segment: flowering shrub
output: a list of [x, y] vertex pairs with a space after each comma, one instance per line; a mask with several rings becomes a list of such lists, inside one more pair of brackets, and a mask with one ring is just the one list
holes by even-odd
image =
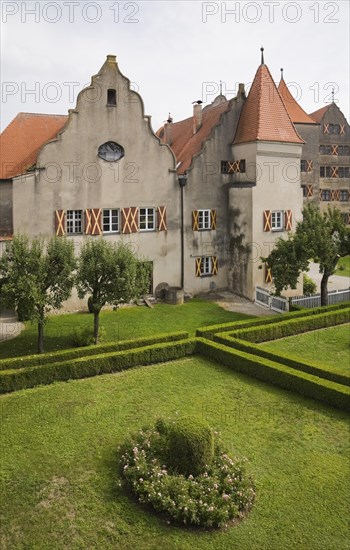
[[221, 527], [234, 518], [241, 518], [252, 505], [255, 495], [254, 486], [251, 479], [245, 473], [245, 465], [246, 459], [231, 458], [222, 451], [215, 434], [215, 450], [213, 459], [204, 472], [195, 477], [191, 475], [178, 475], [167, 467], [166, 459], [168, 455], [166, 430], [160, 429], [162, 425], [158, 422], [155, 428], [144, 428], [131, 438], [126, 444], [122, 451], [121, 464], [123, 475], [129, 484], [141, 503], [151, 504], [156, 511], [163, 513], [173, 522], [204, 527]]

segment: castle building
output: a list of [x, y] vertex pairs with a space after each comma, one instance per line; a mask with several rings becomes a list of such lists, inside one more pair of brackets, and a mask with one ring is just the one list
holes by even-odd
[[[277, 88], [262, 55], [261, 62], [247, 97], [243, 83], [239, 85], [237, 96], [229, 100], [221, 94], [210, 104], [203, 107], [201, 100], [194, 102], [192, 116], [174, 123], [171, 117], [155, 134], [139, 94], [131, 89], [129, 80], [120, 72], [115, 56], [109, 55], [98, 74], [92, 77], [91, 84], [79, 93], [76, 106], [67, 116], [43, 115], [20, 113], [1, 134], [0, 211], [1, 218], [0, 231], [3, 241], [23, 232], [30, 237], [66, 236], [74, 241], [77, 251], [85, 239], [102, 237], [111, 241], [128, 243], [136, 254], [152, 264], [151, 293], [167, 284], [180, 287], [192, 294], [227, 289], [254, 301], [257, 286], [271, 289], [271, 273], [261, 268], [261, 256], [268, 256], [277, 238], [291, 232], [302, 215], [303, 200], [315, 199], [328, 183], [329, 166], [337, 166], [337, 183], [331, 172], [329, 187], [333, 197], [347, 213], [343, 190], [348, 190], [349, 173], [340, 155], [346, 152], [343, 136], [349, 141], [349, 127], [335, 103], [309, 117], [296, 103], [289, 102], [282, 96], [289, 91], [283, 80]], [[321, 152], [321, 146], [337, 146], [337, 162], [333, 161], [335, 150]], [[324, 169], [325, 176], [318, 178], [315, 171]]]

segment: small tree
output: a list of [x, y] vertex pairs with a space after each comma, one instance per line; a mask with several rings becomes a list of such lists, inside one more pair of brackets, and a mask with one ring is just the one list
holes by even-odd
[[35, 239], [30, 243], [28, 237], [19, 235], [14, 237], [13, 241], [8, 245], [0, 261], [0, 286], [4, 302], [8, 307], [12, 307], [19, 311], [25, 311], [27, 320], [36, 320], [38, 324], [38, 353], [44, 353], [44, 325], [47, 314], [51, 308], [60, 308], [63, 301], [69, 298], [74, 282], [73, 271], [75, 267], [74, 248], [73, 243], [62, 238], [52, 238], [46, 244], [41, 240]]
[[83, 298], [87, 294], [91, 297], [90, 306], [94, 316], [94, 339], [96, 344], [98, 343], [99, 325], [99, 315], [103, 305], [110, 304], [117, 308], [120, 303], [134, 300], [146, 293], [149, 285], [149, 269], [145, 263], [139, 261], [128, 245], [110, 243], [101, 239], [96, 240], [89, 240], [83, 245], [78, 263], [78, 267], [76, 280], [79, 298]]
[[279, 295], [283, 289], [296, 288], [297, 282], [301, 272], [308, 270], [310, 258], [314, 259], [319, 265], [319, 269], [322, 274], [321, 285], [321, 305], [328, 305], [328, 281], [330, 276], [334, 274], [339, 258], [345, 256], [349, 253], [350, 239], [350, 231], [345, 225], [338, 209], [328, 207], [327, 211], [322, 213], [315, 205], [309, 205], [303, 209], [303, 220], [298, 223], [294, 234], [290, 234], [286, 240], [280, 238], [268, 258], [261, 258], [271, 270], [276, 292]]

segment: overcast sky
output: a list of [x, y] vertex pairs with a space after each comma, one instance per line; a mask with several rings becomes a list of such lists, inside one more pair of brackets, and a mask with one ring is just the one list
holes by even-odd
[[221, 79], [223, 92], [229, 99], [235, 94], [239, 82], [250, 84], [260, 63], [260, 46], [265, 47], [265, 61], [277, 83], [280, 78], [280, 68], [284, 67], [284, 77], [294, 96], [308, 113], [313, 112], [331, 101], [331, 90], [335, 87], [335, 99], [349, 121], [349, 4], [348, 0], [328, 1], [262, 1], [258, 2], [242, 1], [213, 2], [191, 1], [128, 1], [82, 2], [72, 1], [32, 2], [2, 1], [1, 6], [1, 129], [5, 128], [18, 112], [30, 112], [66, 114], [69, 108], [74, 108], [77, 94], [99, 70], [108, 54], [115, 54], [121, 70], [131, 81], [144, 100], [145, 113], [152, 116], [153, 130], [158, 129], [170, 112], [176, 122], [191, 115], [193, 101], [199, 99], [209, 104], [218, 94]]

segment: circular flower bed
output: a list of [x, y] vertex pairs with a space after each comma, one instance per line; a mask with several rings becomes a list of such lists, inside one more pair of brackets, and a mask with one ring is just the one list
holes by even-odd
[[203, 472], [196, 476], [180, 474], [167, 466], [168, 450], [168, 439], [164, 421], [158, 421], [155, 428], [144, 428], [132, 437], [123, 449], [121, 457], [121, 466], [123, 475], [130, 485], [140, 502], [151, 504], [155, 510], [165, 514], [169, 520], [173, 522], [204, 527], [222, 527], [235, 518], [242, 518], [252, 505], [255, 495], [254, 486], [251, 479], [245, 472], [245, 465], [246, 459], [232, 458], [222, 451], [216, 434], [214, 434], [214, 456]]

